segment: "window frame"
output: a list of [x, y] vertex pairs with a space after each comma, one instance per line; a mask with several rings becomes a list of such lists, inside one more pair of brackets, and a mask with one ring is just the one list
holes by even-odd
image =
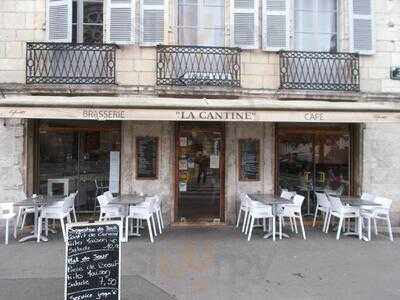
[[[72, 4], [71, 27], [71, 42], [73, 41], [74, 37], [74, 33], [73, 26], [76, 25], [77, 29], [76, 30], [76, 43], [83, 43], [83, 39], [84, 25], [93, 25], [102, 26], [102, 39], [101, 43], [104, 43], [105, 38], [104, 35], [104, 30], [106, 25], [104, 21], [104, 18], [106, 13], [105, 6], [105, 1], [107, 0], [72, 0]], [[103, 11], [103, 16], [101, 25], [96, 23], [85, 23], [84, 20], [84, 2], [95, 3], [102, 3], [103, 7], [102, 9]], [[76, 3], [77, 7], [77, 12], [76, 16], [77, 18], [76, 23], [73, 22], [73, 12], [74, 2]], [[87, 44], [91, 44], [93, 43], [89, 43]]]
[[[179, 2], [181, 0], [174, 0], [173, 3], [175, 14], [173, 23], [175, 28], [174, 33], [174, 38], [176, 45], [183, 46], [198, 46], [221, 47], [225, 47], [226, 45], [227, 34], [226, 31], [226, 19], [227, 13], [226, 4], [228, 0], [222, 0], [224, 4], [223, 6], [223, 14], [222, 19], [223, 27], [218, 27], [202, 26], [196, 25], [198, 26], [179, 26], [179, 7], [180, 9]], [[218, 30], [223, 30], [223, 37], [222, 42], [220, 46], [202, 45], [199, 43], [198, 38], [199, 30], [203, 29]], [[196, 29], [196, 45], [191, 45], [181, 44], [179, 40], [179, 30], [183, 28]], [[197, 5], [198, 9], [197, 13], [198, 17], [201, 13], [201, 9], [202, 5], [198, 5], [203, 1], [203, 2], [206, 0], [198, 0]]]
[[[303, 51], [296, 48], [296, 15], [295, 0], [291, 0], [290, 3], [291, 7], [290, 8], [290, 22], [289, 20], [290, 26], [290, 49], [297, 51]], [[319, 28], [318, 23], [318, 13], [320, 12], [318, 9], [318, 0], [313, 0], [313, 7], [312, 11], [313, 17], [313, 22], [316, 22], [316, 26], [313, 25], [313, 33], [312, 31], [313, 38], [313, 42], [318, 42], [318, 46], [316, 50], [309, 50], [315, 52], [330, 52], [332, 51], [321, 50], [320, 45], [320, 39], [315, 38], [320, 34], [318, 31]], [[336, 4], [336, 11], [335, 9], [336, 17], [336, 49], [333, 53], [339, 52], [341, 48], [340, 41], [341, 36], [340, 27], [340, 16], [341, 8], [339, 0], [335, 0]], [[303, 33], [308, 33], [306, 32], [300, 32]], [[301, 11], [306, 11], [305, 9]]]

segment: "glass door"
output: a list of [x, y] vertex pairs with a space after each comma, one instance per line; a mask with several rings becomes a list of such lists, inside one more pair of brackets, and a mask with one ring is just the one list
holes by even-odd
[[211, 125], [187, 123], [178, 125], [176, 140], [176, 166], [177, 210], [177, 221], [207, 221], [212, 222], [217, 219], [223, 222], [223, 204], [224, 152], [224, 131], [221, 125]]

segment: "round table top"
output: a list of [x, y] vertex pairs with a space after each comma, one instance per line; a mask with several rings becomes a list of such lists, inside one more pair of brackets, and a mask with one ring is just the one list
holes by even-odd
[[248, 195], [252, 200], [261, 202], [262, 203], [268, 205], [286, 204], [290, 204], [294, 203], [292, 201], [281, 197], [276, 195], [270, 194], [259, 194], [255, 193], [257, 194], [250, 194]]
[[146, 200], [144, 199], [149, 196], [148, 195], [130, 194], [123, 194], [125, 195], [121, 195], [114, 197], [115, 198], [108, 203], [111, 204], [115, 204], [132, 205], [136, 205]]
[[36, 196], [38, 197], [34, 197], [30, 196], [23, 200], [14, 202], [14, 206], [42, 206], [51, 203], [59, 201], [61, 201], [67, 196], [54, 196], [40, 195]]

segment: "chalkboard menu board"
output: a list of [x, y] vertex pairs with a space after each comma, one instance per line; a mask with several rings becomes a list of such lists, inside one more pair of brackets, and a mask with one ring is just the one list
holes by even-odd
[[67, 225], [68, 242], [66, 244], [65, 296], [65, 300], [72, 300], [81, 299], [90, 300], [100, 299], [109, 300], [120, 300], [120, 278], [121, 234], [122, 222], [99, 222], [97, 223], [76, 223]]
[[260, 169], [260, 141], [257, 139], [239, 139], [239, 180], [244, 181], [258, 181], [260, 176], [259, 177]]
[[141, 179], [157, 179], [157, 172], [158, 166], [157, 168], [158, 146], [158, 137], [136, 137], [136, 154], [137, 158], [136, 173], [136, 178]]

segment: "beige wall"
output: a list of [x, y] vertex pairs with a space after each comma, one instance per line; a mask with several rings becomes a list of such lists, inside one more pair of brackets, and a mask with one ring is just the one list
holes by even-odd
[[393, 201], [391, 214], [392, 224], [399, 227], [400, 221], [400, 157], [399, 153], [400, 141], [400, 126], [397, 124], [366, 124], [363, 133], [364, 138], [363, 143], [363, 171], [362, 190], [371, 193], [392, 199]]
[[1, 120], [0, 127], [0, 202], [6, 202], [15, 201], [21, 198], [21, 192], [25, 190], [25, 128], [24, 121], [17, 119], [9, 119], [5, 121]]
[[[45, 0], [1, 0], [0, 5], [0, 83], [15, 82], [24, 83], [25, 77], [25, 56], [24, 47], [26, 41], [45, 41]], [[389, 80], [389, 66], [400, 65], [400, 2], [391, 0], [374, 1], [375, 20], [376, 54], [361, 57], [361, 91], [380, 92], [400, 92], [400, 81]], [[151, 47], [140, 47], [136, 45], [123, 46], [118, 50], [117, 75], [118, 84], [125, 85], [153, 86], [155, 82], [155, 49]], [[259, 50], [242, 51], [242, 87], [250, 89], [275, 89], [279, 87], [279, 60], [277, 54]], [[339, 15], [340, 49], [348, 52], [348, 26], [347, 1], [340, 1], [342, 10]], [[165, 43], [175, 43], [174, 16], [175, 15], [173, 2], [169, 1], [166, 17], [168, 25], [165, 29]], [[229, 1], [227, 1], [226, 10], [226, 45], [229, 46]]]

